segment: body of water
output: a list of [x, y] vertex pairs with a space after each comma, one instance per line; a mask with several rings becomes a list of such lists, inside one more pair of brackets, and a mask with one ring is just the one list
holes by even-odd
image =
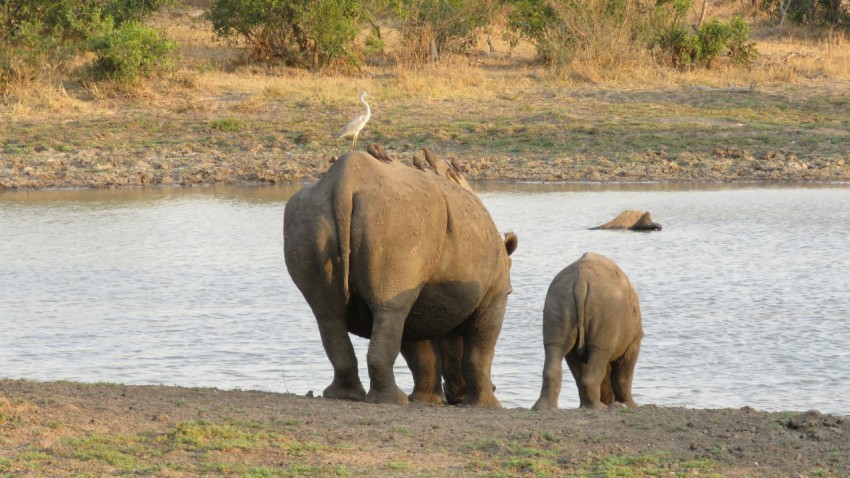
[[[612, 185], [478, 184], [478, 190], [500, 230], [517, 232], [520, 246], [513, 257], [513, 287], [492, 373], [499, 399], [508, 407], [530, 407], [538, 397], [543, 361], [541, 311], [549, 283], [560, 270], [590, 250], [606, 255], [622, 266], [640, 294], [645, 333], [634, 381], [634, 396], [639, 403], [706, 408], [751, 406], [761, 410], [818, 410], [850, 415], [850, 282], [850, 186], [781, 186], [691, 187], [652, 185]], [[301, 394], [322, 391], [333, 375], [310, 310], [286, 273], [282, 251], [282, 218], [287, 198], [299, 187], [218, 187], [88, 191], [3, 192], [0, 200], [0, 377], [254, 389]], [[609, 220], [625, 209], [649, 210], [665, 230], [657, 233], [587, 230]], [[577, 392], [566, 368], [561, 407], [578, 406]], [[413, 383], [400, 356], [395, 369], [400, 387], [409, 391]], [[355, 338], [363, 382], [368, 387], [365, 359], [367, 341]]]

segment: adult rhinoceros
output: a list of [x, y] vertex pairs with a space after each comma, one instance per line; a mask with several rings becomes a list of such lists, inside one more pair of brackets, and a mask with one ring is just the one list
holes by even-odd
[[[429, 341], [442, 337], [463, 343], [462, 372], [465, 385], [464, 404], [499, 407], [490, 379], [494, 349], [502, 324], [507, 297], [511, 291], [509, 254], [516, 248], [516, 236], [509, 234], [504, 241], [478, 196], [439, 175], [426, 173], [394, 162], [384, 163], [365, 153], [354, 151], [341, 156], [318, 182], [301, 190], [292, 197], [286, 206], [284, 222], [284, 250], [287, 269], [316, 316], [324, 348], [334, 368], [334, 380], [324, 391], [324, 397], [384, 403], [404, 403], [409, 400], [396, 384], [392, 368], [403, 343], [420, 397], [426, 401], [439, 401], [439, 397], [427, 397], [434, 383], [439, 383], [439, 363]], [[371, 386], [367, 395], [360, 380], [349, 332], [370, 339], [367, 361]]]

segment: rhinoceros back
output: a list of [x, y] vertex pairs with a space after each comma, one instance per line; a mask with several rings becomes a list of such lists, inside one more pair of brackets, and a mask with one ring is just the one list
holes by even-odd
[[384, 164], [364, 153], [352, 152], [341, 157], [319, 182], [297, 193], [287, 205], [284, 228], [286, 262], [293, 280], [311, 304], [323, 300], [342, 300], [348, 308], [349, 320], [371, 320], [369, 310], [410, 306], [410, 316], [404, 327], [407, 339], [440, 335], [463, 321], [491, 295], [510, 292], [506, 254], [501, 238], [484, 206], [475, 195], [440, 177], [396, 163]]

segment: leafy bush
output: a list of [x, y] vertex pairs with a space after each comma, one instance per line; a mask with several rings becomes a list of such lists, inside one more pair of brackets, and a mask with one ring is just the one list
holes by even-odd
[[514, 3], [514, 8], [508, 18], [508, 26], [512, 36], [509, 40], [513, 46], [522, 38], [526, 38], [534, 44], [539, 56], [546, 61], [559, 66], [566, 66], [575, 60], [603, 69], [622, 63], [626, 58], [633, 56], [639, 39], [645, 30], [644, 8], [638, 0], [521, 0]]
[[157, 30], [144, 26], [137, 22], [132, 21], [123, 24], [96, 37], [91, 40], [91, 50], [96, 54], [97, 58], [92, 67], [92, 72], [96, 78], [105, 78], [127, 83], [132, 82], [142, 77], [149, 77], [171, 68], [171, 53], [177, 48], [175, 43], [162, 37]]
[[278, 0], [215, 0], [207, 15], [218, 37], [231, 40], [244, 39], [251, 49], [252, 56], [257, 60], [268, 61], [279, 57], [286, 65], [304, 67], [318, 67], [327, 65], [334, 61], [358, 62], [353, 50], [354, 39], [357, 33], [357, 0], [323, 0], [319, 1], [301, 0], [282, 1]]
[[104, 22], [107, 18], [111, 19], [111, 25], [120, 26], [126, 22], [139, 21], [166, 4], [172, 4], [174, 0], [3, 0], [0, 4], [0, 41], [4, 44], [15, 44], [32, 37], [33, 33], [65, 45], [78, 46], [93, 34], [102, 31]]
[[661, 56], [675, 66], [692, 65], [710, 67], [713, 61], [722, 53], [728, 52], [731, 59], [735, 62], [745, 64], [751, 63], [758, 55], [754, 43], [749, 40], [749, 28], [746, 22], [740, 17], [735, 17], [727, 23], [712, 19], [700, 26], [696, 33], [689, 33], [682, 24], [675, 23], [659, 33], [655, 43], [661, 52]]
[[726, 24], [722, 23], [716, 19], [711, 19], [700, 26], [696, 34], [699, 47], [699, 53], [698, 57], [699, 61], [710, 67], [711, 63], [720, 53], [724, 51], [731, 37], [731, 28]]
[[115, 25], [120, 26], [127, 22], [138, 21], [157, 11], [164, 6], [176, 4], [176, 0], [109, 0], [105, 1], [101, 0], [104, 15], [113, 18]]
[[508, 15], [508, 26], [509, 30], [508, 39], [511, 46], [516, 46], [521, 38], [527, 39], [533, 43], [540, 58], [549, 63], [554, 63], [559, 51], [570, 46], [571, 38], [550, 2], [543, 0], [519, 0], [514, 3], [513, 11]]
[[380, 35], [380, 30], [373, 29], [368, 36], [365, 41], [364, 53], [370, 55], [374, 55], [383, 53], [385, 49], [385, 43], [384, 39]]
[[43, 72], [58, 69], [68, 59], [72, 57], [80, 51], [81, 42], [86, 36], [87, 31], [97, 28], [100, 23], [100, 15], [98, 11], [94, 11], [69, 0], [52, 1], [48, 0], [10, 0], [0, 2], [0, 86], [13, 81], [27, 81], [41, 76]]
[[755, 45], [749, 38], [749, 27], [746, 21], [739, 17], [734, 17], [727, 23], [712, 19], [704, 23], [694, 32], [686, 24], [686, 16], [694, 0], [656, 0], [651, 22], [649, 47], [654, 50], [659, 61], [676, 66], [699, 66], [710, 67], [714, 59], [726, 51], [734, 62], [749, 65], [758, 55]]
[[697, 36], [689, 33], [684, 26], [676, 24], [669, 27], [669, 29], [658, 34], [656, 42], [659, 48], [670, 64], [674, 66], [687, 65], [696, 63], [701, 56], [699, 40]]
[[758, 54], [749, 38], [749, 27], [742, 18], [734, 18], [728, 24], [711, 19], [692, 34], [684, 22], [694, 0], [655, 0], [654, 6], [634, 0], [517, 0], [507, 19], [513, 45], [521, 38], [526, 38], [534, 44], [541, 59], [559, 66], [569, 66], [579, 60], [585, 67], [589, 64], [599, 70], [604, 70], [639, 56], [644, 44], [663, 62], [675, 65], [697, 65], [710, 67], [713, 60], [727, 50], [735, 62], [750, 63]]
[[754, 42], [749, 39], [749, 26], [743, 18], [739, 17], [734, 17], [729, 24], [731, 31], [730, 39], [727, 45], [730, 57], [734, 62], [742, 64], [751, 64], [759, 55]]
[[174, 0], [2, 0], [0, 4], [0, 88], [14, 81], [30, 81], [55, 71], [64, 72], [68, 60], [89, 49], [92, 38], [101, 37], [113, 28], [119, 28], [126, 23], [142, 20], [147, 14]]
[[416, 60], [431, 59], [445, 51], [463, 53], [476, 42], [478, 33], [490, 24], [491, 17], [495, 7], [493, 2], [486, 0], [399, 0], [395, 8], [400, 21], [399, 29], [405, 40], [406, 50], [402, 53], [408, 59]]
[[785, 21], [800, 24], [811, 24], [825, 26], [841, 26], [850, 29], [850, 2], [839, 0], [790, 0], [766, 0], [761, 3], [762, 9], [772, 15], [780, 23], [783, 17]]

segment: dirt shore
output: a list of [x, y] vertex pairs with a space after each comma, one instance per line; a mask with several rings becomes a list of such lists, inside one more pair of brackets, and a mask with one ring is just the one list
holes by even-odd
[[[280, 183], [315, 180], [326, 171], [337, 152], [293, 154], [279, 150], [259, 153], [223, 153], [219, 151], [175, 151], [167, 150], [113, 153], [91, 150], [71, 154], [45, 151], [28, 156], [0, 154], [0, 190], [82, 187], [89, 188], [153, 185], [186, 186], [211, 184]], [[682, 153], [672, 158], [658, 152], [631, 155], [628, 161], [615, 161], [603, 158], [582, 157], [545, 163], [537, 161], [529, 162], [514, 158], [466, 157], [456, 151], [442, 155], [444, 159], [456, 158], [465, 166], [467, 178], [474, 181], [495, 180], [622, 182], [652, 181], [711, 182], [751, 181], [830, 182], [850, 181], [850, 161], [805, 160], [776, 151], [753, 152], [728, 148], [718, 149], [711, 154]], [[389, 151], [395, 159], [410, 165], [415, 152]]]
[[707, 410], [643, 406], [638, 409], [615, 408], [600, 412], [574, 409], [540, 413], [524, 409], [486, 410], [459, 407], [385, 406], [274, 393], [173, 387], [0, 380], [0, 476], [243, 476], [567, 476], [592, 477], [695, 476], [758, 477], [850, 477], [850, 417], [824, 415], [815, 411], [767, 413], [750, 408]]

